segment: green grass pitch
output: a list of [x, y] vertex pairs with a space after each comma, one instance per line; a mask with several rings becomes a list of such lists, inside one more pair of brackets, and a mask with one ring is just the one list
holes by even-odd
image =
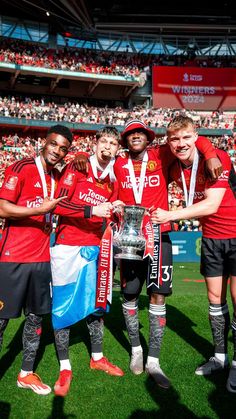
[[[102, 372], [89, 370], [89, 338], [85, 323], [81, 322], [72, 328], [71, 337], [70, 356], [73, 368], [73, 379], [70, 392], [66, 398], [57, 398], [52, 393], [47, 396], [39, 396], [28, 390], [16, 388], [16, 380], [21, 364], [21, 339], [23, 318], [10, 321], [4, 337], [4, 342], [0, 362], [0, 419], [108, 419], [112, 418], [123, 419], [154, 418], [182, 419], [201, 418], [229, 418], [235, 415], [236, 395], [227, 392], [226, 387], [227, 373], [221, 373], [210, 378], [195, 376], [194, 371], [197, 366], [212, 355], [211, 331], [208, 321], [208, 305], [204, 283], [199, 273], [199, 265], [194, 263], [175, 264], [174, 270], [173, 295], [167, 299], [167, 325], [160, 358], [161, 366], [172, 382], [172, 387], [168, 390], [159, 389], [145, 373], [139, 376], [132, 375], [129, 371], [130, 348], [121, 311], [121, 302], [118, 287], [114, 288], [112, 309], [105, 319], [104, 355], [126, 371], [124, 377], [111, 377]], [[36, 371], [46, 383], [53, 387], [58, 375], [59, 370], [54, 348], [53, 337], [49, 317], [44, 322], [42, 340], [36, 367]], [[140, 297], [139, 307], [141, 340], [146, 358], [148, 347], [148, 301], [145, 290]], [[229, 334], [229, 355], [232, 360], [232, 338]]]

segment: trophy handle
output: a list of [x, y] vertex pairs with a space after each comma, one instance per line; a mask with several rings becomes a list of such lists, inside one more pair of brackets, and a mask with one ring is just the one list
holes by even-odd
[[124, 206], [122, 205], [115, 205], [117, 206], [113, 206], [112, 212], [115, 214], [123, 214], [124, 210]]

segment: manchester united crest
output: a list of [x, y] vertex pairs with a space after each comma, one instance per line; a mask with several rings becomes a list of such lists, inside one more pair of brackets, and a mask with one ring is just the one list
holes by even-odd
[[154, 171], [157, 167], [157, 162], [155, 161], [149, 160], [151, 161], [148, 161], [147, 165], [147, 169], [150, 171]]

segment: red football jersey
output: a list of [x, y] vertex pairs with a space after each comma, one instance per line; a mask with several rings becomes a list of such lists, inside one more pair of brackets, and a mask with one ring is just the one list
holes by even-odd
[[[148, 160], [146, 168], [142, 198], [140, 205], [148, 208], [153, 207], [155, 208], [160, 207], [167, 210], [168, 208], [168, 171], [170, 165], [173, 161], [174, 158], [168, 146], [163, 146], [158, 148], [152, 148], [147, 150], [148, 156]], [[128, 166], [128, 155], [124, 158], [119, 156], [114, 166], [114, 170], [118, 183], [118, 198], [128, 205], [137, 205], [136, 203]], [[137, 185], [139, 185], [142, 161], [132, 160]], [[171, 230], [170, 222], [161, 226], [162, 232]]]
[[[50, 237], [48, 233], [44, 231], [46, 223], [46, 219], [45, 215], [39, 215], [15, 220], [7, 219], [0, 245], [0, 262], [7, 262], [29, 263], [34, 262], [47, 262], [50, 260], [49, 251], [49, 241]], [[11, 202], [17, 205], [29, 208], [40, 206], [43, 201], [43, 189], [41, 180], [34, 158], [27, 158], [19, 161], [10, 166], [6, 169], [4, 182], [0, 191], [0, 198]], [[50, 175], [45, 175], [47, 186], [49, 196], [50, 196], [51, 180]], [[56, 184], [60, 174], [57, 170], [53, 171]]]
[[86, 246], [99, 245], [103, 232], [103, 219], [98, 217], [84, 218], [84, 206], [96, 206], [107, 201], [113, 201], [117, 199], [117, 183], [111, 182], [108, 175], [104, 180], [96, 179], [93, 174], [91, 165], [89, 171], [86, 175], [74, 169], [73, 162], [67, 166], [67, 168], [60, 181], [58, 189], [58, 196], [67, 195], [69, 199], [61, 202], [56, 208], [55, 213], [61, 215], [59, 223], [59, 227], [56, 240], [57, 244]]
[[[159, 147], [147, 149], [148, 155], [148, 160], [146, 170], [142, 199], [140, 205], [148, 208], [152, 207], [156, 208], [159, 207], [168, 210], [168, 193], [169, 173], [169, 169], [175, 158], [167, 144]], [[124, 158], [119, 156], [114, 167], [115, 174], [118, 182], [118, 198], [128, 205], [136, 205], [136, 203], [128, 167], [128, 155]], [[216, 152], [209, 140], [203, 137], [198, 137], [196, 144], [199, 151], [204, 154], [205, 158], [208, 159], [212, 157], [216, 157]], [[141, 170], [142, 161], [132, 160], [137, 184], [139, 186]], [[161, 232], [169, 231], [171, 227], [170, 223], [161, 224]]]
[[[200, 159], [197, 173], [194, 199], [194, 203], [199, 202], [205, 198], [204, 190], [211, 188], [226, 188], [224, 196], [217, 212], [213, 214], [200, 219], [202, 224], [203, 236], [209, 238], [223, 239], [232, 238], [236, 238], [236, 200], [233, 192], [229, 184], [229, 177], [232, 166], [231, 161], [227, 153], [221, 150], [217, 150], [217, 155], [221, 160], [223, 168], [223, 172], [217, 181], [211, 181], [206, 178], [204, 169], [205, 163], [203, 158]], [[171, 178], [177, 182], [180, 187], [182, 186], [181, 174], [179, 164], [177, 161], [171, 169]], [[186, 181], [186, 187], [189, 189], [191, 173], [191, 168], [189, 169], [183, 169]]]

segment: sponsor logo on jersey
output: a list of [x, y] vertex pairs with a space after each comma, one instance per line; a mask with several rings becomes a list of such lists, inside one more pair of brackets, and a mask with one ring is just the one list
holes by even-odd
[[[160, 176], [158, 175], [153, 175], [151, 176], [145, 176], [144, 185], [145, 189], [147, 187], [155, 187], [160, 185]], [[130, 176], [126, 176], [126, 181], [122, 182], [121, 183], [123, 188], [126, 189], [132, 189], [133, 187], [131, 181]], [[139, 185], [140, 180], [138, 176], [136, 179], [137, 186], [138, 185]]]
[[31, 201], [29, 200], [28, 199], [26, 204], [27, 208], [31, 208], [40, 207], [38, 206], [42, 205], [43, 201], [43, 198], [40, 196], [36, 196], [36, 199]]
[[87, 178], [87, 182], [93, 183], [93, 179], [94, 178], [91, 177]]
[[160, 184], [160, 179], [159, 175], [152, 175], [154, 176], [149, 176], [148, 179], [148, 184], [150, 187], [159, 186]]
[[79, 199], [87, 203], [94, 205], [98, 205], [102, 203], [107, 201], [107, 199], [103, 196], [97, 193], [96, 193], [91, 189], [89, 189], [87, 193], [85, 192], [80, 192], [79, 195]]
[[66, 186], [71, 186], [73, 184], [73, 180], [75, 175], [74, 173], [69, 172], [65, 178], [63, 182], [63, 184], [68, 185]]
[[41, 188], [41, 185], [39, 181], [35, 183], [37, 184], [34, 185], [35, 188]]
[[17, 183], [18, 181], [18, 177], [16, 176], [12, 176], [10, 175], [7, 179], [4, 186], [5, 188], [6, 189], [11, 190], [15, 190], [16, 188]]

